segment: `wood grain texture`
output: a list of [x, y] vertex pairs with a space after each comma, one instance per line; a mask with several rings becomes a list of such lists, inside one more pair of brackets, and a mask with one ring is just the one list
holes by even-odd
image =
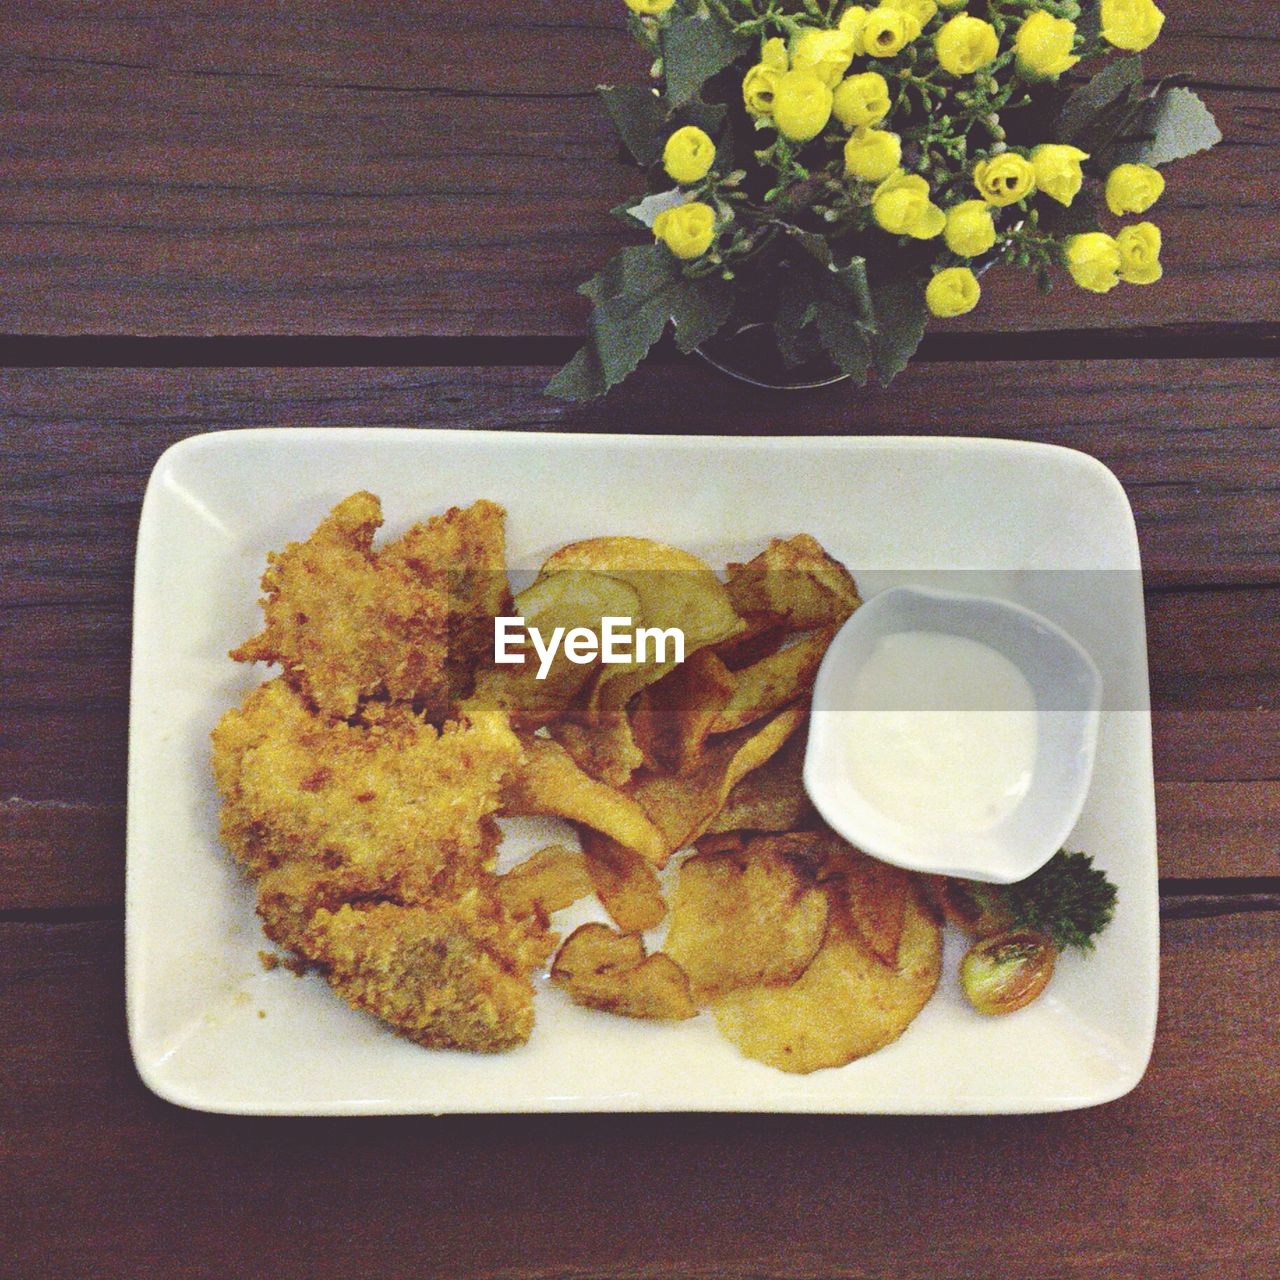
[[[532, 0], [461, 7], [449, 0], [331, 5], [312, 0], [194, 6], [174, 0], [137, 0], [105, 7], [90, 0], [32, 0], [0, 13], [6, 91], [0, 103], [0, 331], [42, 333], [539, 335], [581, 332], [584, 307], [574, 288], [628, 237], [606, 211], [639, 189], [639, 175], [623, 166], [593, 85], [643, 77], [642, 56], [625, 33], [619, 0]], [[1012, 330], [1274, 320], [1277, 311], [1280, 29], [1275, 7], [1255, 0], [1235, 7], [1229, 24], [1196, 0], [1168, 0], [1166, 33], [1148, 56], [1151, 75], [1188, 70], [1218, 112], [1227, 141], [1216, 153], [1178, 165], [1156, 214], [1165, 231], [1167, 280], [1160, 288], [1119, 290], [1102, 300], [1065, 286], [1044, 300], [1017, 277], [988, 276], [983, 307], [955, 329]]]
[[1188, 1276], [1265, 1277], [1280, 1267], [1270, 1193], [1280, 1149], [1280, 1069], [1271, 1050], [1280, 994], [1271, 978], [1280, 937], [1280, 914], [1174, 921], [1163, 928], [1163, 1008], [1152, 1067], [1135, 1094], [1101, 1109], [1057, 1116], [926, 1120], [752, 1116], [512, 1117], [270, 1121], [207, 1116], [178, 1110], [151, 1097], [133, 1075], [124, 1036], [119, 928], [107, 922], [65, 926], [0, 924], [0, 1058], [11, 1065], [0, 1100], [0, 1237], [6, 1241], [6, 1274], [49, 1280], [296, 1278], [343, 1275], [556, 1280], [879, 1280], [971, 1280], [978, 1276], [1052, 1276], [1056, 1280], [1185, 1280]]

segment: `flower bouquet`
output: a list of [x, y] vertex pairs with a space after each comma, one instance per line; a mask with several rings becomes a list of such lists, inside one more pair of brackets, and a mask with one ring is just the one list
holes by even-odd
[[625, 249], [581, 289], [593, 303], [586, 344], [547, 389], [569, 400], [599, 396], [634, 370], [671, 322], [682, 352], [749, 330], [767, 335], [772, 355], [784, 369], [825, 361], [861, 385], [873, 373], [886, 385], [912, 359], [929, 317], [956, 317], [979, 305], [981, 269], [995, 261], [1028, 270], [1045, 291], [1060, 265], [1078, 286], [1098, 293], [1160, 279], [1161, 232], [1153, 221], [1117, 221], [1146, 213], [1164, 191], [1160, 167], [1221, 140], [1212, 116], [1194, 92], [1169, 81], [1144, 88], [1140, 53], [1158, 37], [1165, 17], [1151, 0], [892, 0], [871, 8], [838, 0], [626, 0], [631, 31], [652, 59], [652, 85], [604, 86], [600, 93], [627, 150], [647, 177], [648, 195], [614, 212], [653, 239]]

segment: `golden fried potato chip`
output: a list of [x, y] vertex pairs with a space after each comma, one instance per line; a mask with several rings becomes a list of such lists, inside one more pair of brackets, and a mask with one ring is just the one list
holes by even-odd
[[841, 880], [827, 882], [831, 900], [827, 934], [815, 958], [795, 983], [782, 987], [755, 986], [731, 992], [714, 1001], [713, 1010], [719, 1030], [747, 1056], [788, 1072], [803, 1073], [842, 1065], [880, 1049], [899, 1037], [927, 1002], [937, 985], [941, 958], [941, 928], [914, 889], [907, 902], [896, 968], [885, 966], [867, 945], [850, 915]]
[[634, 731], [646, 764], [651, 768], [681, 773], [686, 772], [699, 760], [711, 728], [733, 696], [736, 680], [712, 650], [704, 649], [693, 655], [655, 684], [642, 691], [631, 714]]
[[584, 725], [569, 719], [558, 720], [549, 726], [550, 734], [585, 772], [609, 786], [619, 788], [625, 786], [633, 774], [645, 761], [645, 756], [634, 735], [630, 721], [623, 715], [592, 725]]
[[660, 952], [646, 956], [642, 940], [637, 934], [618, 934], [602, 923], [589, 923], [574, 931], [565, 942], [552, 965], [551, 979], [564, 988], [575, 1003], [625, 1016], [644, 1019], [679, 1020], [696, 1015], [686, 975], [670, 957]]
[[598, 898], [623, 933], [640, 932], [656, 927], [666, 915], [666, 903], [653, 865], [635, 852], [595, 832], [583, 831], [582, 838], [585, 863]]
[[557, 845], [550, 845], [534, 853], [498, 878], [496, 891], [499, 898], [512, 914], [517, 916], [538, 915], [545, 917], [572, 904], [593, 891], [593, 882], [584, 856], [580, 851]]
[[803, 769], [807, 736], [803, 727], [792, 735], [779, 751], [759, 768], [746, 775], [731, 790], [723, 806], [707, 828], [709, 833], [752, 831], [767, 832], [791, 832], [815, 828], [820, 824], [803, 785]]
[[745, 613], [742, 618], [744, 629], [736, 635], [711, 647], [713, 651], [731, 671], [738, 671], [755, 663], [775, 652], [788, 635], [788, 627], [784, 619], [772, 613]]
[[563, 817], [602, 832], [660, 866], [668, 856], [665, 837], [634, 798], [588, 776], [559, 744], [545, 737], [524, 740], [525, 761], [505, 785], [503, 811], [509, 815], [545, 814]]
[[813, 959], [822, 942], [827, 925], [828, 894], [816, 884], [815, 863], [805, 856], [819, 841], [818, 833], [758, 838], [737, 852], [697, 853], [682, 862], [671, 904], [671, 919], [664, 948], [688, 975], [694, 998], [700, 1002], [744, 986], [789, 984], [797, 979]]
[[881, 962], [891, 968], [896, 964], [903, 931], [908, 901], [915, 891], [910, 873], [866, 855], [832, 833], [827, 836], [824, 851], [823, 879], [838, 876], [844, 879], [850, 916], [862, 939]]
[[736, 681], [732, 694], [711, 728], [712, 733], [730, 732], [748, 725], [790, 703], [811, 690], [819, 667], [834, 634], [833, 628], [803, 635], [793, 643], [735, 673]]
[[630, 792], [665, 838], [668, 854], [688, 844], [702, 834], [724, 804], [731, 789], [742, 778], [772, 757], [806, 718], [807, 706], [797, 705], [779, 713], [762, 726], [740, 731], [711, 746], [697, 766], [684, 776], [649, 773], [637, 775]]
[[[699, 649], [729, 637], [743, 629], [723, 585], [705, 562], [685, 551], [652, 540], [629, 537], [602, 537], [570, 544], [553, 554], [542, 566], [539, 579], [568, 571], [592, 571], [625, 584], [639, 596], [638, 610], [620, 615], [631, 617], [635, 625], [666, 630], [676, 628], [683, 634], [685, 661]], [[650, 656], [643, 662], [612, 664], [599, 670], [590, 690], [585, 709], [592, 720], [619, 714], [639, 690], [654, 683], [675, 666], [673, 645], [667, 644], [664, 662]]]
[[727, 586], [730, 599], [740, 614], [759, 613], [775, 615], [785, 619], [790, 630], [807, 630], [826, 627], [839, 627], [861, 603], [855, 582], [845, 567], [830, 557], [817, 541], [807, 534], [800, 534], [786, 540], [773, 539], [765, 550], [747, 564], [729, 564]]
[[[639, 595], [624, 582], [586, 570], [562, 572], [540, 580], [515, 597], [513, 608], [527, 623], [548, 638], [558, 629], [584, 628], [598, 634], [604, 616], [631, 617], [640, 611]], [[562, 715], [599, 670], [598, 665], [571, 662], [560, 649], [543, 679], [538, 677], [539, 659], [529, 644], [523, 664], [485, 667], [476, 678], [476, 699], [493, 702], [507, 711], [513, 723], [524, 730], [540, 727]]]

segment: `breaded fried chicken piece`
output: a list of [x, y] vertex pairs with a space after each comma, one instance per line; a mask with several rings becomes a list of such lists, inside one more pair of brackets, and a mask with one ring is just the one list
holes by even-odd
[[480, 639], [487, 639], [488, 619], [507, 602], [502, 507], [482, 501], [465, 510], [455, 508], [416, 527], [378, 553], [372, 540], [383, 519], [380, 501], [363, 490], [339, 502], [306, 541], [288, 544], [283, 552], [271, 553], [262, 580], [265, 629], [230, 653], [238, 661], [280, 662], [286, 677], [329, 717], [351, 718], [363, 699], [382, 696], [425, 705], [434, 719], [444, 717], [450, 701], [450, 675], [456, 678]]
[[505, 778], [521, 763], [521, 746], [501, 713], [479, 708], [468, 721], [451, 723], [438, 730], [404, 705], [367, 704], [359, 723], [325, 720], [282, 678], [255, 689], [241, 707], [227, 713], [213, 731], [214, 774], [224, 797], [221, 831], [237, 858], [258, 881], [259, 909], [268, 937], [321, 968], [337, 991], [357, 1007], [373, 1012], [421, 1043], [489, 1051], [524, 1042], [532, 1024], [532, 969], [549, 955], [554, 940], [539, 917], [515, 917], [500, 902], [492, 869], [498, 834], [493, 818]]
[[404, 705], [369, 704], [362, 722], [329, 721], [316, 714], [282, 678], [254, 689], [241, 707], [226, 713], [213, 732], [214, 776], [223, 795], [222, 835], [236, 856], [255, 876], [287, 862], [308, 862], [330, 869], [360, 868], [388, 883], [428, 885], [445, 866], [463, 870], [489, 865], [494, 852], [495, 832], [487, 820], [499, 807], [503, 781], [523, 759], [521, 745], [500, 712], [478, 708], [468, 722], [452, 722], [437, 730]]
[[448, 598], [448, 648], [447, 665], [456, 697], [468, 694], [475, 664], [491, 657], [493, 649], [493, 618], [510, 612], [511, 600], [505, 560], [504, 508], [482, 498], [466, 508], [450, 508], [445, 514], [416, 525], [382, 551], [382, 563], [402, 562], [424, 581], [442, 566], [446, 570]]
[[390, 903], [344, 905], [335, 912], [322, 908], [315, 914], [300, 943], [300, 951], [320, 967], [335, 990], [352, 1005], [385, 1020], [405, 1036], [427, 1047], [454, 1047], [483, 1052], [502, 1051], [526, 1042], [531, 1032], [534, 1018], [531, 970], [548, 956], [547, 935], [531, 924], [514, 922], [478, 887], [461, 898], [423, 906], [402, 906]]

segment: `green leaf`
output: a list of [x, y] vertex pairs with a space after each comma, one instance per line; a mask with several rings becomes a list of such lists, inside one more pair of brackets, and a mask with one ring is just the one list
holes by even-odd
[[589, 320], [586, 345], [549, 382], [546, 393], [570, 400], [583, 400], [600, 396], [631, 373], [661, 337], [669, 321], [675, 320], [678, 345], [687, 352], [713, 335], [726, 322], [732, 306], [732, 291], [721, 278], [690, 280], [668, 250], [655, 244], [624, 249], [580, 289], [594, 304]]
[[871, 289], [877, 328], [871, 344], [874, 365], [881, 384], [886, 386], [906, 367], [918, 348], [923, 336], [928, 316], [922, 283], [912, 278], [887, 282]]
[[627, 149], [639, 165], [646, 168], [660, 157], [665, 136], [663, 103], [654, 90], [641, 85], [621, 85], [617, 86], [600, 86], [598, 91], [617, 131]]
[[1092, 153], [1110, 141], [1129, 110], [1134, 92], [1141, 83], [1142, 63], [1139, 57], [1126, 57], [1109, 64], [1069, 95], [1061, 109], [1052, 136], [1062, 142], [1075, 144]]
[[793, 240], [802, 247], [823, 271], [816, 286], [821, 290], [824, 282], [842, 290], [852, 304], [861, 322], [869, 329], [876, 323], [872, 296], [868, 285], [865, 258], [855, 256], [842, 266], [834, 255], [829, 241], [823, 235], [789, 225], [786, 230]]
[[872, 361], [871, 338], [865, 325], [849, 300], [838, 301], [829, 292], [817, 300], [815, 307], [815, 324], [823, 348], [843, 373], [848, 375], [859, 385], [865, 384]]
[[716, 335], [728, 320], [733, 308], [733, 290], [729, 283], [718, 277], [690, 280], [682, 277], [682, 286], [673, 290], [671, 309], [677, 347], [686, 355]]
[[1212, 114], [1202, 100], [1188, 88], [1176, 87], [1163, 90], [1143, 105], [1126, 132], [1129, 136], [1118, 139], [1114, 154], [1115, 163], [1128, 162], [1160, 166], [1211, 148], [1221, 141], [1223, 136]]
[[746, 41], [736, 36], [733, 30], [716, 14], [708, 11], [698, 14], [675, 17], [664, 26], [662, 36], [663, 62], [668, 100], [675, 107], [683, 106], [696, 97], [705, 82], [731, 64], [746, 48]]

